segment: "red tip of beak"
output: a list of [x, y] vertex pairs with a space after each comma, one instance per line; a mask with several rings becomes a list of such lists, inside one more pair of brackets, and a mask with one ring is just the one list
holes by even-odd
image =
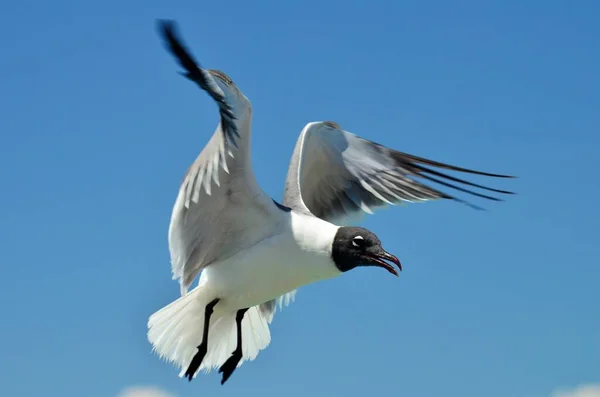
[[396, 265], [400, 271], [402, 271], [402, 267], [401, 263], [397, 257], [384, 251], [382, 253], [373, 258], [376, 263], [381, 267], [385, 269], [392, 274], [399, 277], [399, 274], [393, 266], [383, 260], [390, 261]]

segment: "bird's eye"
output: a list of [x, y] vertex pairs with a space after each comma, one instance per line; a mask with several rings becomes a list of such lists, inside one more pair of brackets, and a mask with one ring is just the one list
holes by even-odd
[[355, 247], [359, 248], [363, 246], [364, 244], [364, 239], [362, 236], [358, 235], [352, 239], [352, 245]]

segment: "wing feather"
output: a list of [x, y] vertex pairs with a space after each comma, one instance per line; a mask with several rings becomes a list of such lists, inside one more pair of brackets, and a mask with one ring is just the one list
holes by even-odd
[[232, 80], [221, 71], [203, 69], [186, 48], [177, 33], [174, 22], [168, 21], [159, 21], [159, 32], [164, 40], [167, 49], [185, 70], [182, 74], [210, 95], [218, 105], [220, 121], [213, 135], [186, 173], [173, 209], [169, 231], [169, 241], [173, 278], [179, 280], [183, 295], [200, 271], [205, 267], [216, 261], [224, 259], [260, 241], [276, 231], [279, 220], [277, 209], [270, 198], [257, 185], [249, 160], [249, 150], [251, 115], [251, 105]]
[[434, 169], [431, 167], [483, 176], [499, 178], [513, 178], [508, 175], [494, 174], [455, 166], [397, 151], [342, 130], [338, 124], [331, 122], [314, 122], [308, 124], [300, 134], [290, 163], [284, 196], [283, 204], [298, 211], [312, 214], [328, 221], [346, 223], [348, 219], [364, 213], [371, 214], [380, 207], [406, 202], [419, 202], [442, 199], [448, 199], [463, 203], [474, 208], [481, 208], [425, 183], [430, 182], [477, 197], [501, 202], [501, 198], [469, 189], [474, 188], [505, 195], [515, 193], [505, 190], [489, 187], [462, 179]]

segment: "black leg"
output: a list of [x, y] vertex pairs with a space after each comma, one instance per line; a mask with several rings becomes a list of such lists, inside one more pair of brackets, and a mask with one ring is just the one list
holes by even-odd
[[201, 344], [197, 347], [198, 351], [193, 358], [184, 376], [188, 378], [190, 382], [194, 375], [200, 366], [207, 352], [208, 333], [210, 322], [210, 318], [213, 312], [215, 305], [219, 302], [219, 298], [218, 298], [213, 300], [213, 301], [206, 305], [205, 309], [204, 324], [202, 340]]
[[229, 359], [219, 368], [219, 373], [223, 373], [223, 377], [221, 382], [222, 386], [229, 378], [236, 368], [239, 362], [243, 358], [242, 351], [242, 332], [241, 328], [242, 322], [244, 315], [248, 308], [238, 310], [236, 315], [237, 335], [237, 343], [236, 348]]

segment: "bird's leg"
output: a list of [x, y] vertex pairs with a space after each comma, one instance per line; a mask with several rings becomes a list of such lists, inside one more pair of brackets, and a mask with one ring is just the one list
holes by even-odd
[[206, 305], [205, 310], [203, 333], [201, 345], [197, 346], [198, 351], [194, 356], [184, 375], [186, 377], [191, 381], [194, 375], [200, 366], [207, 352], [208, 342], [208, 334], [210, 322], [210, 318], [213, 312], [214, 307], [221, 299], [217, 298]]
[[223, 373], [221, 384], [223, 385], [229, 378], [236, 368], [239, 362], [243, 358], [242, 349], [242, 331], [241, 327], [243, 318], [248, 308], [237, 310], [236, 316], [237, 336], [237, 343], [236, 348], [229, 359], [219, 368], [219, 373]]

